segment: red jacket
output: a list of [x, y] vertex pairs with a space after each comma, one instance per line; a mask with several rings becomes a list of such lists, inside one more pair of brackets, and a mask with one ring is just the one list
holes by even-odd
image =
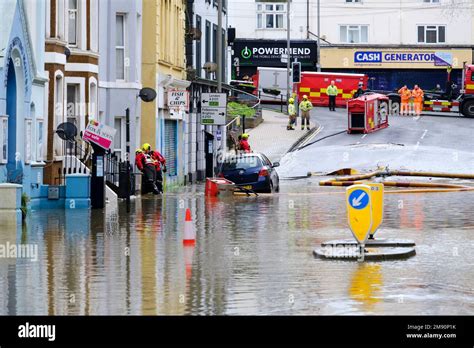
[[152, 156], [155, 160], [155, 163], [157, 171], [160, 171], [161, 169], [161, 165], [165, 166], [166, 162], [165, 158], [157, 151], [152, 151]]
[[247, 153], [251, 152], [250, 146], [248, 142], [249, 141], [245, 139], [241, 139], [243, 140], [240, 140], [240, 149], [245, 152]]
[[135, 159], [135, 163], [137, 167], [140, 171], [142, 171], [144, 166], [145, 160], [145, 156], [143, 152], [139, 152], [138, 154], [137, 152]]

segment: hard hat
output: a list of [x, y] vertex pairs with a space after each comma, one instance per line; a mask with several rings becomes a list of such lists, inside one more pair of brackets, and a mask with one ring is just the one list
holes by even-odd
[[138, 154], [136, 153], [141, 153], [142, 151], [142, 149], [136, 149], [135, 153]]
[[293, 104], [294, 102], [294, 98], [290, 98], [289, 101], [289, 103]]
[[308, 99], [308, 96], [307, 95], [303, 95], [303, 99]]
[[146, 151], [151, 149], [151, 145], [148, 143], [144, 143], [142, 147], [143, 150]]
[[242, 133], [242, 138], [245, 139], [245, 138], [249, 138], [249, 134], [248, 133], [244, 133], [243, 135]]

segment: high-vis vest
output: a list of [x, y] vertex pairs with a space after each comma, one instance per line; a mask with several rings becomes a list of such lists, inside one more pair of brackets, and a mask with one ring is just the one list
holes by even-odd
[[304, 101], [304, 99], [300, 104], [300, 109], [303, 111], [307, 111], [311, 110], [313, 106], [312, 107], [312, 103], [308, 100]]
[[329, 85], [327, 88], [327, 95], [330, 96], [336, 96], [338, 95], [338, 91], [337, 86], [335, 86]]
[[289, 115], [293, 116], [296, 115], [296, 109], [294, 104], [289, 104], [288, 109]]

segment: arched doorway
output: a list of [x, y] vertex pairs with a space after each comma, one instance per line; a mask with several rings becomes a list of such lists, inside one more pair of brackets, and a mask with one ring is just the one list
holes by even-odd
[[23, 67], [20, 53], [17, 49], [13, 49], [9, 58], [6, 95], [6, 112], [8, 116], [8, 147], [7, 178], [7, 182], [12, 183], [22, 184], [23, 180], [23, 157], [22, 159], [24, 136], [23, 137], [24, 128], [24, 105], [23, 107], [25, 97], [24, 86], [24, 80]]

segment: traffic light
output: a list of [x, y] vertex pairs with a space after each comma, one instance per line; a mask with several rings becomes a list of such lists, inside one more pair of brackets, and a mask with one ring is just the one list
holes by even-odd
[[292, 63], [292, 79], [293, 83], [300, 83], [301, 81], [301, 63], [299, 62], [296, 62]]

